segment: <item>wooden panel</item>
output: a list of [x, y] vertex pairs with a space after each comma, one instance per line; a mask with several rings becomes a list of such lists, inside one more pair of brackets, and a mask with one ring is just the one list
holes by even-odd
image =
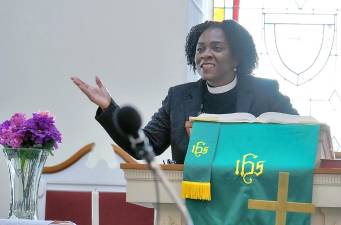
[[82, 192], [60, 191], [47, 191], [46, 198], [45, 220], [54, 220], [71, 221], [79, 225], [91, 225], [91, 192]]
[[147, 208], [129, 203], [126, 203], [126, 193], [118, 192], [99, 192], [99, 224], [102, 225], [134, 225], [132, 224], [139, 225], [153, 225], [154, 213], [152, 208]]

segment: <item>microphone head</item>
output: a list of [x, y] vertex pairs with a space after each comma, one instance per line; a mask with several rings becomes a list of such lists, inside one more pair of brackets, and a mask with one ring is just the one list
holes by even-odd
[[142, 124], [142, 120], [140, 115], [136, 109], [130, 106], [125, 106], [116, 111], [115, 119], [119, 129], [125, 134], [128, 135], [133, 135], [131, 136], [136, 137], [138, 136], [138, 132]]

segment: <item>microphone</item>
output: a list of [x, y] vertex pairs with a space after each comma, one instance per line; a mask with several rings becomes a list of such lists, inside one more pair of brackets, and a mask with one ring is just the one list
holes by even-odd
[[136, 109], [130, 106], [125, 106], [115, 111], [114, 118], [114, 124], [117, 129], [122, 135], [127, 137], [131, 145], [131, 147], [137, 154], [139, 158], [143, 158], [149, 163], [154, 159], [155, 155], [147, 137], [145, 136], [144, 132], [140, 129], [142, 124], [142, 120], [140, 115]]
[[138, 132], [140, 129], [142, 122], [142, 120], [137, 110], [130, 106], [125, 106], [115, 111], [115, 116], [114, 120], [117, 126], [124, 135], [131, 135], [135, 138], [139, 137], [138, 136]]
[[[172, 187], [171, 183], [167, 179], [163, 172], [161, 171], [160, 167], [154, 160], [155, 155], [153, 149], [144, 133], [141, 129], [142, 120], [140, 115], [137, 110], [130, 106], [125, 106], [115, 111], [113, 121], [116, 128], [122, 135], [128, 137], [132, 149], [135, 150], [138, 157], [145, 159], [148, 164], [150, 169], [153, 171], [154, 175], [159, 177], [166, 190], [174, 200], [183, 216], [185, 219], [187, 225], [193, 225], [193, 223], [189, 213], [186, 207], [176, 191]], [[157, 200], [158, 198], [158, 185], [156, 184]], [[158, 219], [155, 220], [158, 221]]]

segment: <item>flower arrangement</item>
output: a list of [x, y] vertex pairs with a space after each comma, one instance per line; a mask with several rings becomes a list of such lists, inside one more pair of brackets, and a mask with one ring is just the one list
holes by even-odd
[[61, 134], [56, 127], [54, 117], [48, 112], [35, 112], [32, 117], [27, 119], [24, 113], [15, 113], [10, 119], [3, 122], [0, 126], [0, 143], [3, 147], [8, 148], [18, 149], [23, 148], [28, 148], [47, 149], [52, 155], [52, 150], [57, 149], [58, 147], [57, 143], [61, 143]]
[[10, 218], [37, 219], [37, 196], [40, 178], [43, 167], [47, 158], [48, 154], [52, 154], [53, 150], [58, 148], [58, 143], [61, 143], [61, 134], [56, 127], [54, 119], [48, 112], [35, 112], [32, 117], [27, 119], [24, 113], [16, 113], [9, 119], [0, 124], [0, 145], [4, 146], [3, 150], [9, 170], [11, 190], [11, 199], [9, 215]]

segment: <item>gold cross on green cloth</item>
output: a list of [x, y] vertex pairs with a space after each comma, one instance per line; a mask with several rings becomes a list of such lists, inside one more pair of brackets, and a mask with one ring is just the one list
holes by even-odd
[[289, 173], [287, 172], [280, 172], [279, 175], [278, 190], [277, 197], [277, 201], [256, 200], [252, 199], [248, 199], [248, 208], [251, 209], [265, 210], [272, 211], [276, 211], [276, 225], [286, 225], [286, 218], [287, 212], [311, 213], [315, 213], [315, 207], [312, 203], [287, 202], [288, 193]]

